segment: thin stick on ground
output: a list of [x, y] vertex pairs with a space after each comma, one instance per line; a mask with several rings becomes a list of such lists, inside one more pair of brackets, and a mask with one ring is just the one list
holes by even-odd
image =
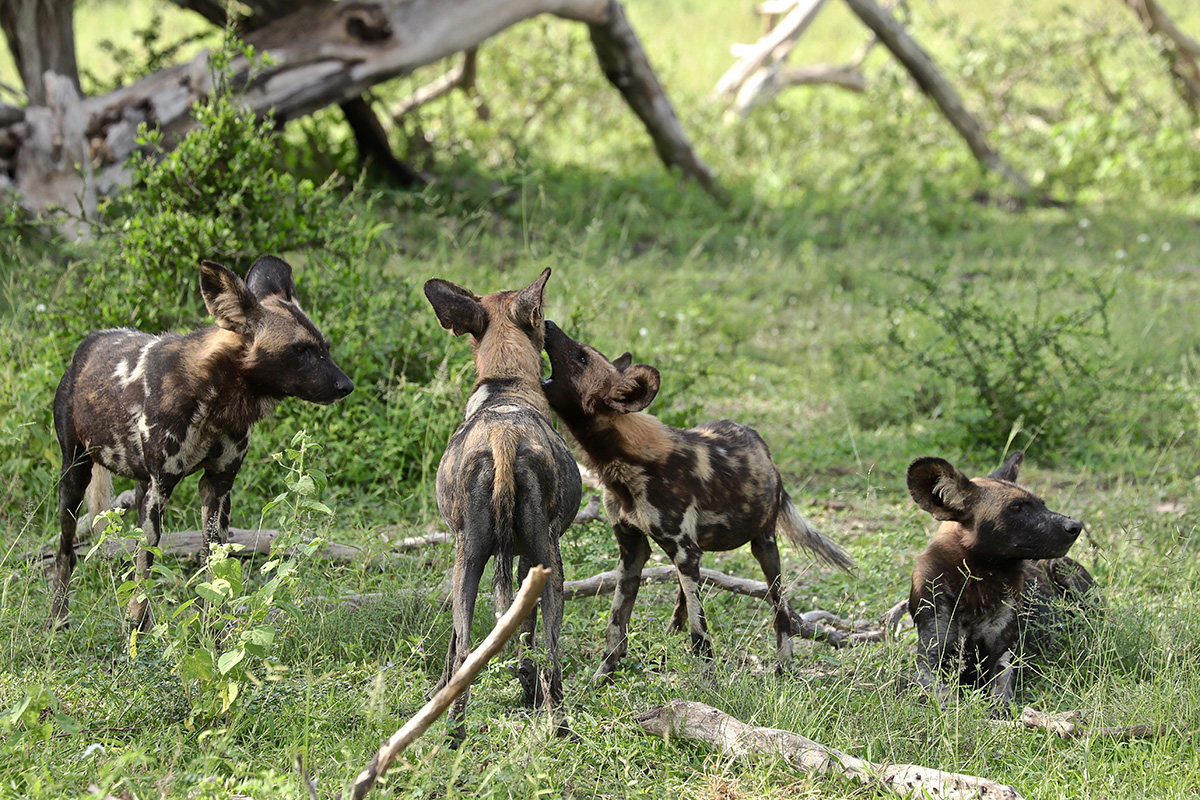
[[638, 715], [635, 719], [645, 733], [657, 736], [674, 736], [701, 741], [718, 748], [725, 754], [740, 757], [755, 754], [773, 754], [782, 757], [790, 764], [807, 772], [843, 776], [864, 785], [884, 789], [905, 797], [932, 797], [963, 800], [1021, 800], [1021, 795], [1012, 787], [984, 778], [947, 772], [916, 765], [894, 765], [874, 764], [787, 731], [751, 726], [705, 704], [675, 699], [662, 706]]
[[498, 621], [494, 629], [469, 656], [445, 687], [440, 690], [403, 726], [389, 738], [354, 781], [352, 797], [361, 800], [386, 772], [391, 762], [413, 741], [424, 733], [451, 705], [460, 694], [467, 689], [489, 660], [503, 649], [508, 640], [533, 609], [550, 574], [548, 569], [538, 566], [530, 569], [511, 607]]
[[1171, 727], [1166, 725], [1138, 724], [1106, 727], [1102, 726], [1091, 726], [1086, 723], [1087, 711], [1072, 711], [1053, 713], [1044, 712], [1031, 707], [1025, 707], [1018, 721], [1008, 722], [1004, 726], [1047, 730], [1064, 739], [1079, 738], [1099, 739], [1106, 738], [1124, 741], [1143, 738], [1153, 738], [1168, 733]]

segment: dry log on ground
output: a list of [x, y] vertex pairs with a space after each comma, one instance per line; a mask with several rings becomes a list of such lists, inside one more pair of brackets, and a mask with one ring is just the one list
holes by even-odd
[[1028, 198], [1032, 193], [1032, 188], [1027, 179], [987, 144], [981, 124], [966, 108], [957, 92], [936, 68], [932, 59], [891, 14], [872, 0], [844, 0], [850, 8], [907, 69], [924, 93], [932, 99], [967, 143], [976, 160], [985, 168], [1001, 175], [1013, 186], [1019, 198]]
[[486, 664], [503, 649], [508, 640], [534, 607], [550, 573], [548, 569], [538, 566], [530, 569], [511, 607], [498, 621], [494, 629], [469, 656], [445, 687], [440, 690], [403, 726], [390, 737], [356, 778], [353, 785], [353, 798], [360, 800], [369, 792], [379, 778], [385, 774], [391, 762], [413, 741], [421, 735], [448, 709], [455, 699], [467, 689]]
[[946, 772], [915, 765], [885, 765], [871, 763], [790, 732], [777, 729], [750, 726], [708, 705], [678, 699], [634, 717], [642, 730], [650, 735], [694, 739], [716, 747], [724, 754], [741, 758], [761, 754], [778, 756], [805, 772], [844, 777], [863, 785], [886, 790], [904, 797], [931, 797], [965, 800], [1020, 800], [1021, 796], [1014, 788], [985, 778]]
[[[709, 168], [696, 156], [618, 0], [360, 0], [308, 5], [245, 36], [258, 52], [268, 52], [274, 62], [253, 75], [245, 59], [233, 60], [234, 84], [244, 87], [244, 102], [250, 110], [286, 121], [329, 105], [358, 99], [367, 88], [459, 52], [471, 50], [486, 39], [520, 21], [545, 13], [588, 24], [598, 63], [645, 124], [665, 165], [678, 169], [716, 195], [722, 194]], [[137, 129], [142, 122], [163, 130], [168, 145], [195, 125], [189, 109], [212, 90], [206, 53], [190, 62], [159, 71], [132, 85], [103, 96], [83, 99], [78, 108], [31, 107], [20, 122], [0, 128], [0, 173], [22, 188], [53, 181], [57, 191], [40, 191], [26, 200], [36, 210], [56, 202], [76, 213], [92, 210], [72, 199], [87, 191], [107, 192], [127, 181], [124, 160], [138, 148]], [[75, 173], [75, 163], [94, 164], [94, 178]], [[59, 157], [62, 151], [85, 153], [81, 163]]]

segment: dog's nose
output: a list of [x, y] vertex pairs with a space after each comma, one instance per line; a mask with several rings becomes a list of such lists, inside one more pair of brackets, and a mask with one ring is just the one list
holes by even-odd
[[1064, 530], [1072, 539], [1077, 538], [1083, 529], [1082, 523], [1076, 520], [1068, 518], [1064, 525]]
[[335, 390], [338, 394], [339, 397], [345, 397], [351, 393], [354, 388], [354, 384], [347, 376], [343, 375], [335, 382]]

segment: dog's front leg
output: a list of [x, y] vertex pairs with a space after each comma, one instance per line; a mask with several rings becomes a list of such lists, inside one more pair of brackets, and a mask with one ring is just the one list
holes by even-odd
[[227, 541], [231, 514], [231, 493], [233, 484], [240, 466], [240, 462], [232, 468], [215, 474], [212, 470], [206, 470], [199, 482], [204, 544], [202, 556], [206, 564], [213, 544], [223, 543]]
[[179, 478], [175, 476], [164, 477], [152, 477], [148, 483], [137, 482], [137, 496], [139, 512], [139, 523], [146, 536], [148, 547], [139, 548], [135, 561], [135, 581], [137, 585], [127, 607], [127, 620], [130, 625], [143, 632], [148, 632], [152, 624], [148, 599], [141, 584], [148, 578], [154, 559], [153, 553], [147, 548], [157, 548], [161, 537], [163, 516], [166, 504]]
[[603, 658], [592, 680], [598, 683], [607, 682], [622, 658], [626, 655], [628, 646], [627, 633], [632, 608], [639, 590], [642, 569], [650, 554], [649, 542], [645, 534], [639, 530], [623, 523], [613, 523], [613, 529], [617, 539], [620, 555], [619, 575], [614, 595], [610, 620], [606, 633], [606, 646]]
[[64, 460], [59, 487], [59, 514], [61, 533], [58, 552], [56, 553], [51, 605], [50, 626], [57, 628], [69, 627], [69, 584], [78, 559], [75, 550], [76, 526], [76, 515], [92, 475], [92, 462], [80, 447], [77, 455], [73, 454]]
[[992, 694], [992, 707], [988, 716], [994, 719], [1005, 718], [1009, 712], [1009, 706], [1014, 698], [1015, 690], [1015, 670], [1012, 664], [1013, 653], [1009, 647], [1002, 647], [998, 653], [989, 652], [985, 661], [985, 675]]
[[914, 616], [918, 637], [917, 670], [916, 681], [941, 705], [951, 698], [952, 690], [941, 681], [942, 664], [946, 653], [955, 647], [961, 636], [958, 626], [952, 624], [952, 618], [948, 609], [939, 609], [932, 599], [922, 598], [918, 603], [918, 608]]

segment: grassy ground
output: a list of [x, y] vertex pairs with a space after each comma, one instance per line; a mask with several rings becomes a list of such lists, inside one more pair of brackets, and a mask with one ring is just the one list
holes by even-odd
[[[729, 416], [757, 427], [767, 440], [801, 509], [859, 560], [853, 576], [828, 571], [794, 548], [783, 553], [793, 604], [871, 619], [905, 596], [911, 564], [933, 527], [904, 491], [904, 468], [914, 456], [943, 455], [973, 475], [991, 470], [1014, 446], [1028, 450], [1023, 480], [1052, 506], [1088, 524], [1074, 552], [1103, 586], [1108, 611], [1067, 656], [1021, 686], [1019, 700], [1047, 711], [1087, 709], [1096, 725], [1164, 724], [1167, 732], [1148, 740], [1058, 739], [1044, 732], [1004, 730], [987, 723], [981, 699], [966, 695], [942, 710], [920, 702], [906, 686], [915, 664], [913, 637], [845, 650], [804, 642], [786, 674], [772, 672], [773, 637], [763, 602], [710, 590], [703, 596], [718, 655], [711, 665], [693, 660], [682, 637], [664, 635], [674, 590], [645, 586], [634, 611], [629, 659], [611, 686], [592, 687], [609, 601], [571, 600], [562, 637], [570, 738], [559, 739], [518, 707], [520, 690], [503, 662], [491, 665], [473, 690], [466, 743], [453, 752], [436, 729], [405, 753], [378, 797], [850, 797], [869, 792], [834, 778], [807, 776], [772, 758], [733, 760], [697, 744], [640, 735], [632, 716], [676, 696], [711, 704], [747, 722], [786, 729], [864, 758], [988, 776], [1034, 798], [1193, 797], [1200, 789], [1200, 651], [1197, 352], [1194, 156], [1170, 137], [1194, 135], [1175, 115], [1152, 51], [1122, 28], [1143, 72], [1130, 84], [1106, 61], [1127, 102], [1062, 107], [1043, 137], [1014, 102], [967, 95], [1002, 132], [1005, 153], [1069, 205], [1015, 212], [971, 199], [976, 188], [999, 193], [920, 96], [879, 62], [865, 98], [799, 92], [731, 128], [702, 97], [728, 63], [727, 44], [755, 36], [752, 15], [714, 2], [631, 3], [631, 10], [695, 140], [734, 197], [727, 207], [661, 171], [640, 129], [592, 66], [585, 39], [562, 23], [531, 23], [481, 51], [488, 123], [459, 101], [433, 108], [406, 135], [415, 160], [430, 156], [448, 180], [419, 196], [381, 192], [371, 212], [379, 274], [338, 288], [332, 259], [296, 254], [300, 294], [359, 388], [335, 409], [285, 409], [261, 429], [235, 495], [234, 525], [251, 526], [287, 477], [273, 459], [301, 424], [325, 447], [315, 457], [336, 515], [297, 526], [338, 541], [386, 550], [387, 539], [437, 526], [430, 474], [469, 390], [465, 343], [436, 328], [419, 284], [438, 275], [481, 292], [524, 285], [549, 265], [548, 317], [613, 357], [626, 350], [663, 371], [663, 391], [650, 410], [676, 425]], [[207, 681], [181, 679], [178, 658], [165, 651], [180, 623], [131, 649], [120, 623], [124, 563], [92, 557], [77, 570], [71, 630], [47, 632], [48, 585], [42, 570], [22, 557], [52, 539], [56, 457], [47, 411], [54, 383], [89, 318], [66, 330], [37, 316], [72, 299], [72, 281], [100, 251], [27, 237], [20, 243], [41, 284], [5, 267], [4, 433], [0, 457], [0, 708], [0, 797], [81, 797], [90, 783], [132, 798], [306, 797], [294, 764], [300, 752], [323, 797], [335, 797], [387, 736], [419, 707], [441, 672], [450, 616], [437, 600], [454, 548], [438, 544], [375, 567], [303, 560], [291, 589], [305, 612], [269, 618], [279, 628], [268, 661], [254, 659], [230, 708], [193, 718]], [[1043, 75], [1068, 75], [1077, 57], [1049, 47], [1060, 28], [994, 3], [960, 8], [967, 29], [997, 8], [992, 39], [937, 51], [969, 85], [963, 65], [1013, 70], [1025, 48], [1046, 45]], [[561, 543], [568, 580], [614, 567], [615, 548], [605, 523], [574, 527]], [[163, 621], [191, 595], [192, 565], [167, 559], [153, 599]], [[859, 35], [835, 6], [814, 33], [814, 61], [853, 51]], [[175, 494], [169, 527], [195, 527], [194, 478]], [[344, 592], [382, 592], [387, 599], [352, 612], [315, 601]], [[755, 578], [749, 551], [708, 555], [705, 565]], [[419, 381], [390, 341], [394, 335], [438, 368]], [[1162, 115], [1156, 131], [1118, 125], [1151, 100]], [[933, 5], [916, 4], [930, 42], [950, 38]], [[1118, 25], [1122, 9], [1098, 1], [1078, 9]], [[247, 565], [246, 597], [265, 586], [261, 560]], [[983, 342], [979, 364], [967, 360], [967, 332]], [[337, 160], [337, 138], [320, 139]]]

